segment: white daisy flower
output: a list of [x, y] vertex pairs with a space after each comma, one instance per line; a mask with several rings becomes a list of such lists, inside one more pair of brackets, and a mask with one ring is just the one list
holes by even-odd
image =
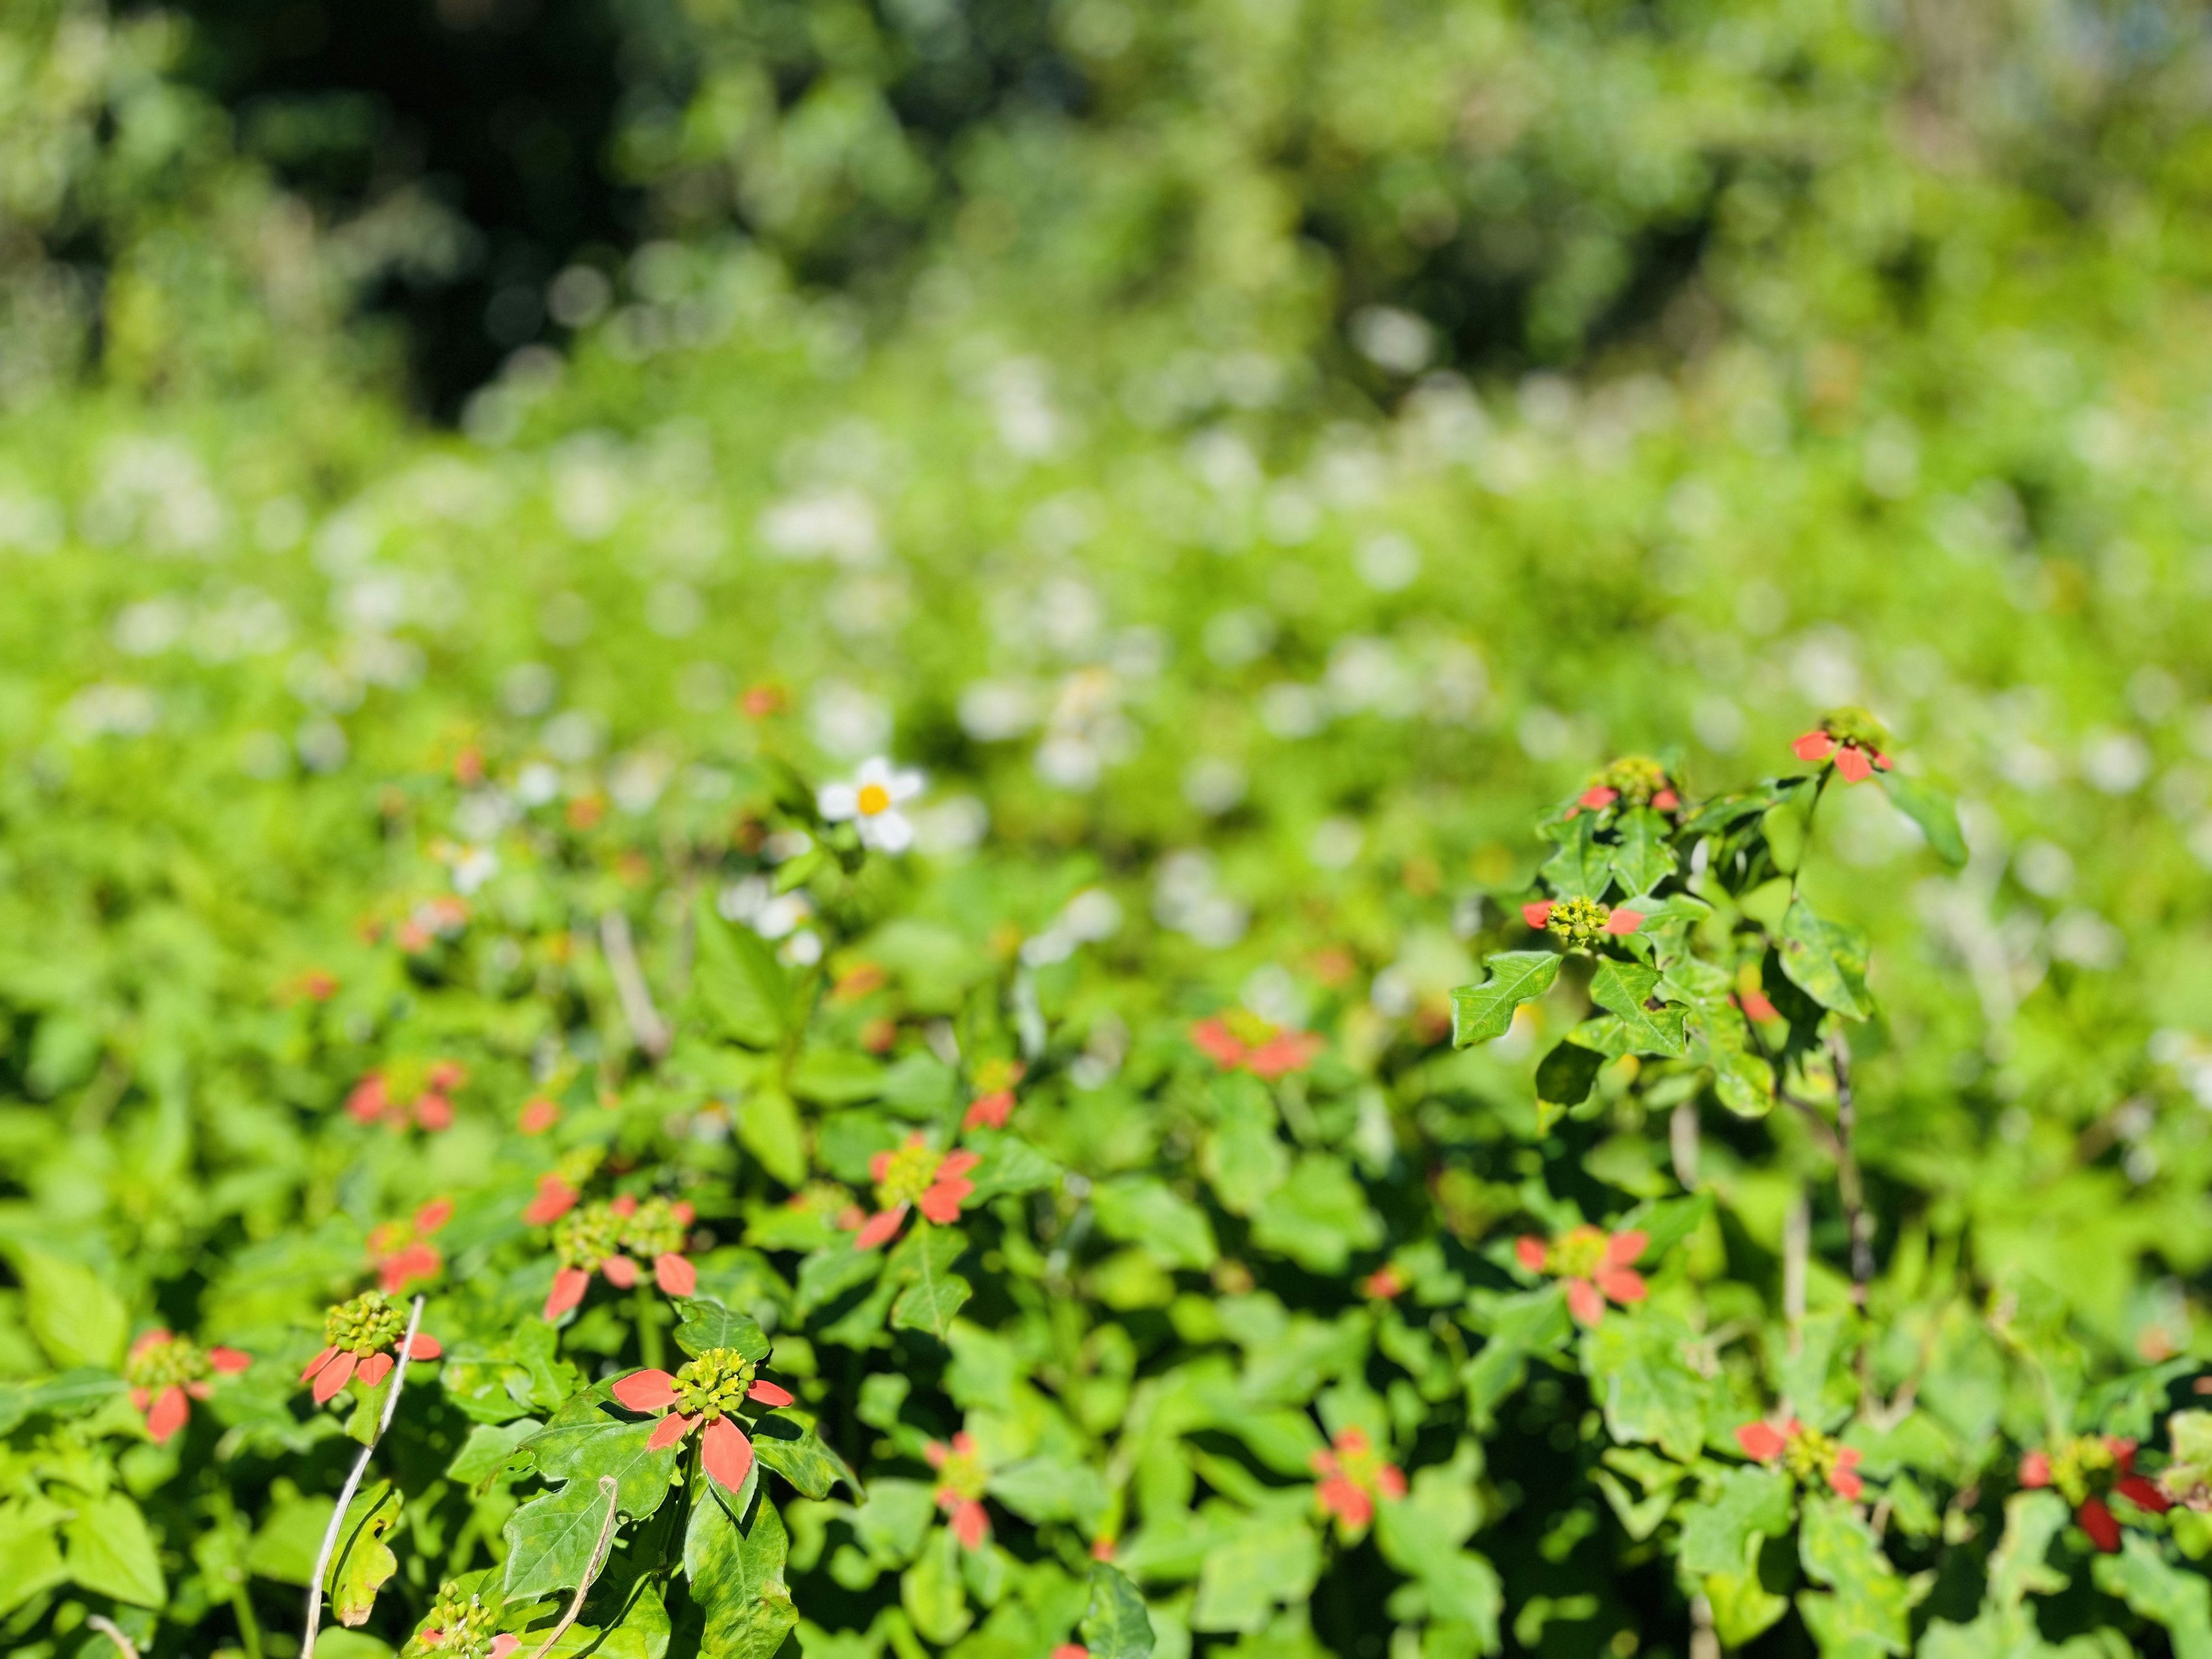
[[925, 784], [920, 771], [895, 769], [887, 757], [877, 757], [862, 763], [853, 782], [826, 785], [818, 792], [817, 806], [823, 818], [834, 823], [852, 820], [864, 846], [890, 854], [902, 853], [913, 843], [915, 830], [899, 805], [921, 794]]

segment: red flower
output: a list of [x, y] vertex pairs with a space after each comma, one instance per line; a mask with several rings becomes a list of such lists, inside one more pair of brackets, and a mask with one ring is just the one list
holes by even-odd
[[1060, 1645], [1053, 1650], [1051, 1659], [1089, 1659], [1087, 1648], [1073, 1643]]
[[1522, 914], [1525, 924], [1533, 929], [1550, 931], [1571, 948], [1588, 948], [1605, 937], [1623, 937], [1638, 932], [1645, 918], [1643, 913], [1629, 908], [1610, 907], [1593, 900], [1570, 898], [1563, 900], [1537, 900], [1522, 904]]
[[[401, 1129], [410, 1121], [427, 1132], [440, 1132], [452, 1126], [453, 1114], [450, 1094], [466, 1080], [466, 1067], [454, 1060], [434, 1060], [421, 1073], [421, 1087], [404, 1097], [390, 1076], [381, 1070], [366, 1073], [348, 1094], [343, 1107], [349, 1115], [363, 1124], [381, 1121], [392, 1129]], [[403, 1061], [400, 1070], [407, 1073], [411, 1069]]]
[[954, 1534], [962, 1546], [970, 1550], [979, 1549], [991, 1530], [989, 1518], [982, 1499], [989, 1479], [971, 1436], [963, 1431], [955, 1434], [950, 1445], [932, 1439], [925, 1447], [925, 1456], [939, 1476], [934, 1495], [939, 1509], [948, 1516]]
[[[654, 1196], [641, 1202], [628, 1194], [609, 1202], [593, 1203], [562, 1218], [553, 1238], [559, 1265], [542, 1315], [550, 1322], [580, 1304], [594, 1272], [604, 1275], [610, 1284], [624, 1290], [635, 1286], [641, 1261], [652, 1265], [657, 1286], [670, 1297], [689, 1297], [696, 1291], [696, 1268], [679, 1253], [695, 1212], [690, 1203]], [[547, 1192], [541, 1181], [540, 1202]]]
[[978, 1067], [976, 1080], [980, 1091], [969, 1108], [963, 1121], [963, 1131], [982, 1127], [1001, 1129], [1006, 1126], [1016, 1099], [1013, 1087], [1024, 1075], [1025, 1066], [1020, 1062], [993, 1058]]
[[1564, 815], [1571, 819], [1583, 810], [1604, 811], [1625, 799], [1631, 807], [1646, 805], [1662, 812], [1678, 810], [1680, 799], [1660, 763], [1646, 757], [1629, 757], [1616, 761], [1597, 776]]
[[1780, 1460], [1801, 1485], [1816, 1480], [1824, 1480], [1837, 1495], [1856, 1503], [1863, 1491], [1863, 1479], [1856, 1472], [1862, 1455], [1857, 1449], [1846, 1446], [1793, 1418], [1778, 1429], [1765, 1421], [1739, 1425], [1735, 1436], [1746, 1455], [1765, 1464]]
[[240, 1373], [251, 1364], [251, 1357], [238, 1350], [220, 1346], [203, 1350], [192, 1340], [159, 1328], [144, 1333], [131, 1347], [125, 1367], [132, 1406], [144, 1415], [148, 1434], [155, 1444], [166, 1443], [189, 1419], [191, 1400], [207, 1400], [212, 1393], [211, 1376]]
[[1881, 724], [1863, 709], [1846, 708], [1829, 712], [1819, 726], [1796, 739], [1791, 749], [1799, 760], [1814, 764], [1832, 759], [1838, 774], [1849, 784], [1865, 781], [1875, 769], [1888, 770], [1892, 763], [1884, 751], [1888, 736]]
[[1307, 1069], [1326, 1048], [1326, 1041], [1316, 1033], [1287, 1031], [1246, 1011], [1237, 1010], [1225, 1016], [1200, 1020], [1191, 1028], [1193, 1043], [1225, 1071], [1245, 1070], [1267, 1082]]
[[871, 1160], [870, 1174], [877, 1188], [878, 1211], [861, 1225], [854, 1247], [865, 1252], [883, 1246], [897, 1235], [910, 1208], [918, 1206], [929, 1222], [948, 1225], [957, 1220], [963, 1205], [975, 1189], [967, 1173], [981, 1161], [980, 1154], [964, 1149], [939, 1153], [917, 1132], [899, 1149], [878, 1152]]
[[373, 1071], [364, 1075], [348, 1093], [343, 1108], [350, 1116], [363, 1123], [373, 1122], [383, 1116], [391, 1103], [388, 1090], [382, 1073]]
[[1395, 1502], [1404, 1496], [1407, 1488], [1403, 1473], [1372, 1448], [1364, 1430], [1349, 1426], [1337, 1435], [1331, 1448], [1313, 1452], [1310, 1464], [1318, 1477], [1315, 1490], [1316, 1504], [1323, 1512], [1334, 1516], [1342, 1532], [1362, 1531], [1371, 1521], [1376, 1498]]
[[2134, 1472], [2136, 1442], [2126, 1437], [2094, 1435], [2077, 1437], [2061, 1445], [2055, 1455], [2039, 1450], [2023, 1455], [2019, 1478], [2026, 1488], [2055, 1487], [2074, 1508], [2075, 1518], [2101, 1553], [2114, 1553], [2121, 1547], [2121, 1525], [2104, 1498], [2114, 1494], [2151, 1513], [2164, 1513], [2172, 1506], [2165, 1494], [2149, 1480]]
[[1741, 1010], [1747, 1018], [1759, 1022], [1772, 1021], [1780, 1018], [1778, 1011], [1763, 992], [1753, 988], [1729, 994], [1728, 1000]]
[[1595, 1226], [1582, 1225], [1548, 1243], [1541, 1238], [1525, 1235], [1516, 1241], [1516, 1256], [1526, 1269], [1566, 1280], [1566, 1300], [1572, 1318], [1587, 1328], [1600, 1325], [1608, 1300], [1625, 1306], [1643, 1301], [1648, 1293], [1645, 1281], [1632, 1267], [1649, 1245], [1648, 1234], [1633, 1229], [1609, 1236]]
[[1386, 1264], [1368, 1275], [1362, 1282], [1361, 1287], [1363, 1294], [1373, 1299], [1383, 1301], [1394, 1300], [1409, 1287], [1395, 1266]]
[[526, 1136], [536, 1136], [544, 1133], [558, 1122], [562, 1115], [560, 1107], [550, 1099], [538, 1097], [526, 1102], [520, 1109], [518, 1118], [518, 1130]]
[[[325, 1345], [304, 1368], [300, 1381], [313, 1382], [313, 1396], [318, 1407], [325, 1403], [357, 1377], [371, 1389], [380, 1384], [393, 1367], [398, 1346], [405, 1332], [406, 1319], [398, 1304], [379, 1291], [369, 1291], [327, 1311], [325, 1324]], [[417, 1329], [406, 1352], [412, 1361], [439, 1358], [443, 1349], [436, 1339]]]
[[735, 1413], [748, 1405], [772, 1408], [792, 1406], [794, 1396], [779, 1386], [757, 1378], [754, 1363], [731, 1349], [711, 1349], [689, 1361], [673, 1376], [658, 1370], [638, 1370], [616, 1381], [611, 1389], [615, 1398], [629, 1410], [663, 1414], [647, 1443], [649, 1450], [664, 1450], [677, 1444], [702, 1424], [701, 1462], [708, 1476], [733, 1495], [741, 1488], [755, 1462], [754, 1446]]
[[443, 1269], [442, 1254], [428, 1238], [448, 1222], [454, 1209], [450, 1199], [438, 1198], [420, 1206], [409, 1223], [385, 1223], [369, 1233], [368, 1246], [379, 1273], [381, 1289], [388, 1295], [397, 1295], [413, 1281], [433, 1279]]

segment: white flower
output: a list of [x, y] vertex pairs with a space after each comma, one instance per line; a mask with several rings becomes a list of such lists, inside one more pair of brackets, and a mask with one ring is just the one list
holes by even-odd
[[824, 786], [818, 793], [817, 804], [823, 817], [831, 822], [854, 821], [863, 845], [891, 854], [902, 852], [912, 844], [915, 831], [909, 820], [897, 807], [921, 793], [924, 787], [923, 776], [915, 770], [895, 770], [888, 759], [878, 756], [862, 763], [853, 782]]

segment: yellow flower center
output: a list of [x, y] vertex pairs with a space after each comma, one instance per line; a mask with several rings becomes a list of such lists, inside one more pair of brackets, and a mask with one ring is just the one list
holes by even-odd
[[876, 816], [889, 809], [891, 805], [891, 799], [888, 789], [881, 784], [871, 782], [860, 787], [857, 797], [858, 810], [862, 816], [870, 817]]
[[900, 1204], [915, 1202], [933, 1183], [943, 1155], [926, 1145], [908, 1144], [894, 1151], [884, 1166], [883, 1177], [877, 1182], [878, 1202], [884, 1209], [894, 1208]]

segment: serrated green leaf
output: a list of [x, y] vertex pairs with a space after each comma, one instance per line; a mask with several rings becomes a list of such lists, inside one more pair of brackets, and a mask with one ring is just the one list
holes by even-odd
[[678, 1455], [676, 1447], [653, 1450], [647, 1445], [659, 1419], [613, 1420], [608, 1426], [555, 1435], [552, 1427], [526, 1443], [542, 1474], [594, 1488], [600, 1477], [610, 1476], [617, 1481], [617, 1507], [631, 1521], [645, 1520], [659, 1509], [676, 1476]]
[[1784, 916], [1778, 942], [1782, 969], [1790, 980], [1821, 1006], [1857, 1020], [1865, 1018], [1873, 1012], [1863, 981], [1869, 951], [1863, 933], [1821, 917], [1801, 897], [1792, 901]]
[[17, 1498], [0, 1504], [0, 1562], [6, 1563], [7, 1572], [0, 1577], [0, 1617], [5, 1616], [40, 1592], [66, 1582], [69, 1576], [50, 1503], [45, 1500]]
[[1608, 958], [1601, 961], [1593, 974], [1589, 991], [1594, 1004], [1617, 1015], [1642, 1012], [1660, 981], [1660, 974], [1650, 967]]
[[1954, 802], [1948, 796], [1923, 782], [1892, 770], [1877, 774], [1891, 802], [1920, 830], [1929, 847], [1943, 862], [1954, 868], [1965, 866], [1968, 856]]
[[1688, 1365], [1684, 1350], [1695, 1335], [1679, 1318], [1653, 1309], [1633, 1316], [1609, 1314], [1596, 1328], [1585, 1333], [1581, 1346], [1581, 1364], [1601, 1401], [1607, 1427], [1615, 1440], [1628, 1443], [1656, 1443], [1671, 1457], [1686, 1462], [1695, 1456], [1704, 1442], [1706, 1401], [1716, 1385]]
[[345, 1513], [324, 1582], [333, 1613], [342, 1626], [353, 1628], [368, 1622], [379, 1590], [398, 1571], [397, 1557], [386, 1541], [401, 1520], [403, 1495], [390, 1480], [380, 1480], [357, 1492]]
[[770, 1358], [772, 1345], [757, 1320], [748, 1314], [727, 1308], [717, 1298], [702, 1297], [679, 1299], [675, 1303], [679, 1320], [672, 1339], [684, 1353], [696, 1357], [713, 1349], [729, 1348], [758, 1366]]
[[477, 1424], [447, 1468], [449, 1477], [480, 1491], [511, 1462], [521, 1443], [544, 1426], [538, 1420], [526, 1417], [504, 1424]]
[[1678, 1006], [1623, 1015], [1611, 1014], [1588, 1020], [1571, 1030], [1565, 1040], [1608, 1057], [1653, 1054], [1676, 1059], [1687, 1053], [1686, 1012]]
[[1148, 1659], [1155, 1646], [1154, 1632], [1143, 1598], [1129, 1578], [1108, 1563], [1094, 1563], [1091, 1568], [1089, 1602], [1079, 1631], [1089, 1659]]
[[1619, 842], [1610, 852], [1610, 866], [1623, 894], [1647, 894], [1662, 881], [1677, 873], [1677, 860], [1668, 843], [1668, 827], [1660, 815], [1648, 808], [1637, 807], [1616, 816], [1613, 828]]
[[1796, 1601], [1823, 1654], [1850, 1659], [1873, 1659], [1876, 1655], [1903, 1656], [1911, 1650], [1910, 1612], [1926, 1590], [1926, 1583], [1902, 1578], [1884, 1555], [1866, 1522], [1850, 1506], [1824, 1496], [1809, 1496], [1802, 1503], [1799, 1537], [1799, 1559], [1808, 1577], [1832, 1593], [1800, 1592]]
[[1557, 979], [1562, 957], [1550, 951], [1509, 951], [1495, 953], [1485, 959], [1487, 978], [1480, 984], [1456, 988], [1451, 991], [1454, 1047], [1463, 1048], [1501, 1037], [1509, 1030], [1518, 1006], [1543, 995]]
[[1731, 1650], [1747, 1645], [1784, 1617], [1791, 1607], [1788, 1596], [1767, 1590], [1755, 1568], [1731, 1573], [1709, 1575], [1703, 1583], [1714, 1618], [1715, 1633], [1726, 1648]]
[[1566, 823], [1557, 851], [1541, 866], [1540, 873], [1552, 890], [1560, 897], [1601, 898], [1610, 884], [1612, 848], [1597, 842], [1597, 816], [1584, 812]]
[[968, 1144], [981, 1154], [981, 1160], [969, 1174], [975, 1190], [969, 1204], [975, 1205], [1003, 1194], [1028, 1193], [1050, 1187], [1059, 1181], [1063, 1172], [1057, 1163], [1018, 1135], [1007, 1132], [979, 1130], [969, 1134]]
[[754, 1048], [768, 1048], [778, 1046], [789, 1031], [793, 1018], [791, 980], [769, 945], [750, 928], [728, 923], [708, 902], [693, 907], [696, 946], [692, 993], [694, 1002], [713, 1028], [724, 1036]]
[[1279, 1604], [1297, 1604], [1311, 1593], [1321, 1565], [1320, 1540], [1302, 1507], [1277, 1506], [1248, 1516], [1220, 1535], [1205, 1554], [1191, 1616], [1191, 1628], [1209, 1632], [1249, 1632], [1262, 1628]]
[[951, 1269], [967, 1248], [966, 1236], [957, 1228], [939, 1226], [919, 1219], [892, 1252], [886, 1270], [903, 1285], [891, 1309], [890, 1322], [895, 1328], [923, 1331], [943, 1342], [956, 1316], [974, 1292], [971, 1284]]
[[816, 1311], [839, 1302], [862, 1285], [873, 1285], [884, 1273], [885, 1253], [880, 1250], [858, 1250], [849, 1238], [841, 1238], [803, 1258], [796, 1279], [796, 1312], [803, 1321]]
[[536, 1498], [509, 1516], [503, 1530], [509, 1547], [502, 1583], [509, 1602], [574, 1589], [589, 1569], [608, 1513], [609, 1504], [594, 1480], [573, 1479], [557, 1491]]

